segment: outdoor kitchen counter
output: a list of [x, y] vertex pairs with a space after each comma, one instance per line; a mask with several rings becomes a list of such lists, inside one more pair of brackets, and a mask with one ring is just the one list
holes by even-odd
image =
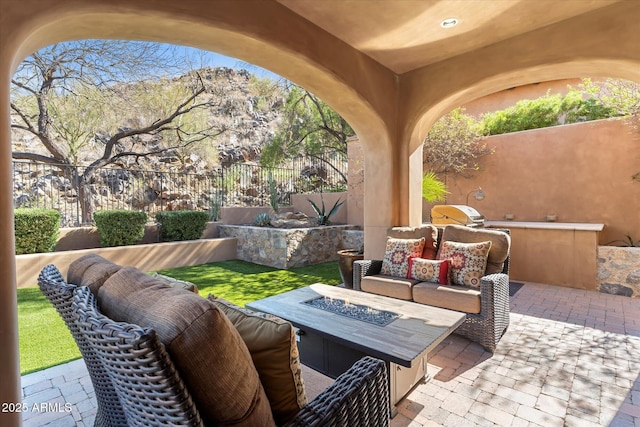
[[597, 287], [597, 263], [598, 233], [603, 230], [605, 224], [591, 223], [533, 222], [505, 221], [485, 221], [485, 226], [491, 228], [506, 228], [510, 230], [511, 236], [510, 279], [517, 281], [526, 281], [564, 286], [596, 291]]
[[581, 231], [599, 232], [603, 230], [605, 225], [596, 223], [574, 223], [552, 222], [533, 222], [511, 221], [485, 221], [485, 227], [494, 228], [510, 228], [541, 229], [558, 230]]

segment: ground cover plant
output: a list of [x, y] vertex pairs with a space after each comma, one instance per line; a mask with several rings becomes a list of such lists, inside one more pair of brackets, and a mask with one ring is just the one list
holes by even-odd
[[[158, 273], [197, 284], [202, 297], [212, 294], [242, 306], [249, 302], [319, 282], [334, 285], [342, 283], [336, 261], [332, 262], [287, 270], [281, 270], [237, 260], [162, 270]], [[21, 374], [33, 372], [70, 361], [80, 357], [79, 351], [70, 333], [52, 305], [47, 300], [37, 287], [18, 289], [18, 310]]]

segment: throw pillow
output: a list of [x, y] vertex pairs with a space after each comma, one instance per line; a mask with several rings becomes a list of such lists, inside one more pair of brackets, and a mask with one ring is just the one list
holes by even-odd
[[430, 224], [424, 224], [417, 227], [392, 227], [387, 232], [387, 236], [390, 237], [400, 239], [418, 239], [422, 237], [425, 237], [425, 242], [422, 255], [419, 257], [426, 259], [430, 259], [432, 260], [436, 258], [438, 237], [438, 229], [434, 226]]
[[441, 242], [437, 258], [441, 260], [447, 259], [450, 260], [450, 277], [453, 284], [479, 288], [481, 276], [484, 276], [487, 264], [488, 253], [491, 247], [491, 241], [476, 243], [465, 243], [446, 241]]
[[407, 278], [409, 270], [409, 257], [420, 257], [422, 253], [425, 242], [425, 238], [415, 239], [399, 239], [388, 237], [387, 240], [385, 254], [381, 270], [381, 274], [390, 276]]
[[121, 321], [156, 330], [159, 339], [165, 346], [194, 400], [206, 425], [243, 425], [255, 427], [275, 425], [269, 403], [248, 350], [238, 332], [226, 316], [215, 304], [193, 293], [171, 287], [134, 268], [123, 268], [108, 279], [98, 292], [98, 304], [101, 311], [115, 321]]
[[485, 274], [499, 273], [503, 271], [505, 261], [509, 254], [511, 240], [509, 234], [502, 231], [481, 228], [477, 228], [455, 225], [447, 225], [444, 229], [442, 237], [442, 241], [450, 241], [472, 243], [491, 241], [491, 248], [489, 252]]
[[409, 265], [409, 279], [417, 279], [426, 282], [437, 283], [443, 285], [448, 285], [449, 260], [435, 260], [420, 258], [410, 258]]
[[228, 301], [209, 295], [208, 299], [214, 303], [229, 319], [238, 331], [248, 348], [270, 403], [274, 418], [278, 425], [282, 425], [294, 417], [307, 402], [302, 376], [301, 367], [295, 332], [291, 323], [276, 316], [239, 307]]

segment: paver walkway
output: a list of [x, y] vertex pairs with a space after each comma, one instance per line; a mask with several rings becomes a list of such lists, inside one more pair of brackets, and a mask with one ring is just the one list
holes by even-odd
[[[493, 355], [467, 339], [453, 335], [446, 339], [434, 352], [429, 365], [430, 381], [417, 386], [398, 406], [399, 413], [392, 421], [392, 427], [417, 426], [574, 426], [578, 427], [601, 426], [640, 427], [640, 300], [554, 286], [527, 283], [511, 300], [511, 325]], [[95, 413], [95, 399], [91, 384], [82, 361], [76, 361], [22, 377], [24, 400], [29, 408], [48, 403], [41, 411], [27, 411], [23, 418], [25, 426], [92, 426]]]

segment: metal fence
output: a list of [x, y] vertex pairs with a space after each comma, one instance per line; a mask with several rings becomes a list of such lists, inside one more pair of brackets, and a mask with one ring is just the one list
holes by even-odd
[[[168, 172], [114, 168], [97, 168], [85, 177], [86, 168], [66, 165], [56, 165], [19, 161], [13, 161], [13, 189], [14, 207], [26, 207], [49, 208], [61, 211], [61, 226], [76, 226], [92, 224], [92, 211], [119, 209], [146, 211], [152, 219], [157, 212], [175, 210], [211, 210], [217, 207], [230, 206], [264, 206], [270, 204], [271, 189], [273, 185], [280, 205], [290, 205], [290, 194], [346, 190], [347, 158], [340, 153], [328, 153], [323, 156], [294, 158], [287, 167], [277, 168], [237, 163], [208, 174], [200, 174], [181, 172]], [[90, 208], [82, 209], [89, 202]]]

